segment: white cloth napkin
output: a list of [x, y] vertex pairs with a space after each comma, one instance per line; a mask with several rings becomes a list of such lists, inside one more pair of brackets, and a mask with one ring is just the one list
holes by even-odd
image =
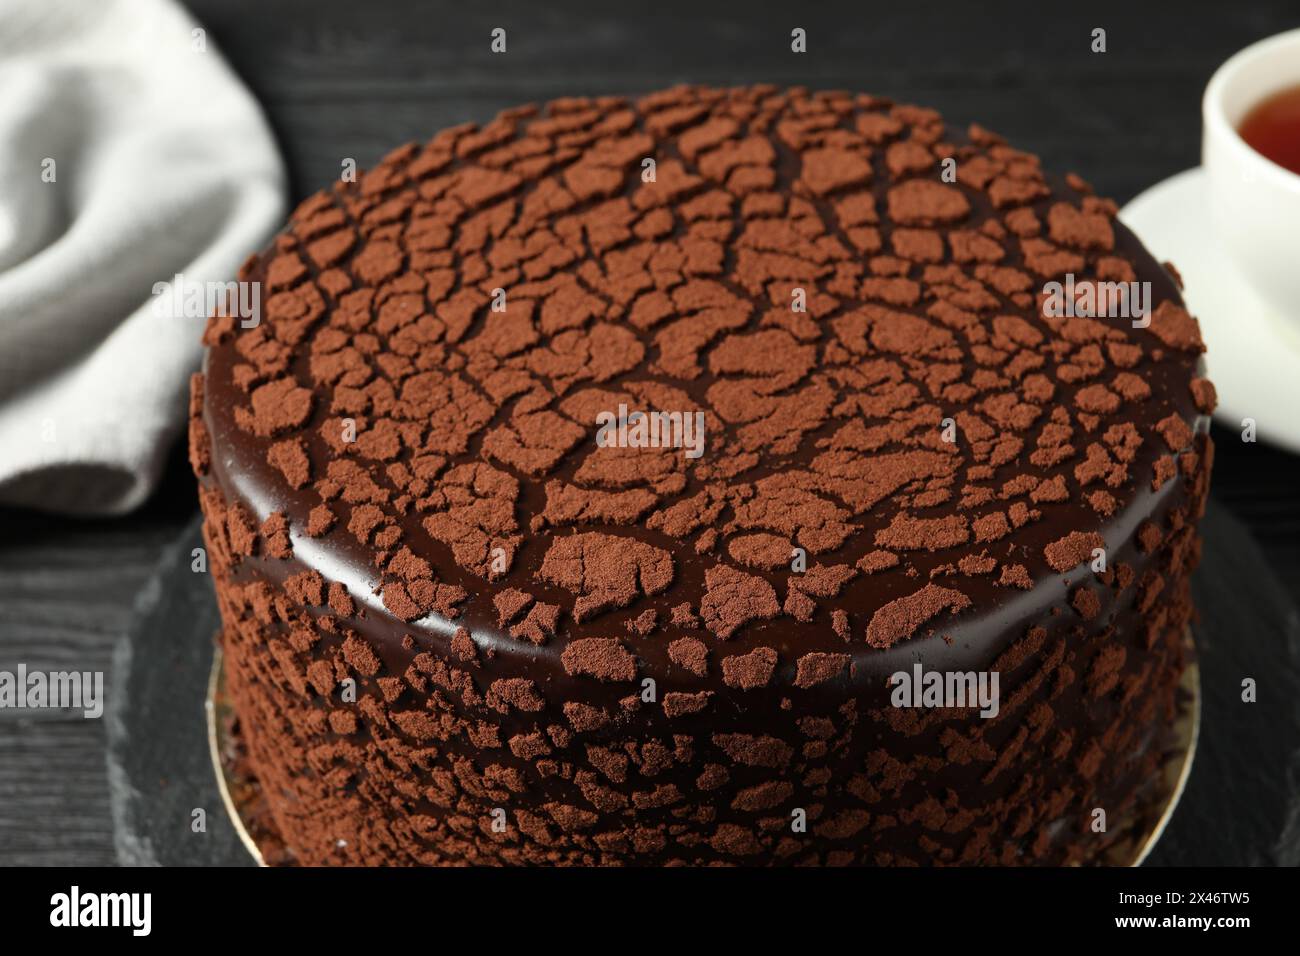
[[185, 418], [187, 379], [199, 362], [203, 318], [157, 314], [154, 285], [182, 275], [184, 286], [231, 280], [241, 261], [260, 248], [284, 216], [284, 168], [259, 107], [218, 54], [211, 39], [172, 0], [0, 0], [0, 503], [85, 514], [121, 513], [142, 502], [156, 482], [166, 452]]

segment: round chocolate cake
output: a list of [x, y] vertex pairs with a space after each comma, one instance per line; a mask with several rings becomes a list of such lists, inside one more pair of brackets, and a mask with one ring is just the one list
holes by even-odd
[[[1199, 372], [1202, 341], [1175, 283], [1078, 176], [1057, 180], [989, 130], [948, 128], [935, 111], [850, 93], [689, 87], [628, 99], [566, 99], [448, 130], [303, 203], [271, 248], [246, 263], [240, 280], [260, 283], [261, 318], [212, 317], [204, 373], [193, 380], [190, 437], [222, 627], [227, 684], [253, 768], [285, 845], [300, 864], [1055, 864], [1098, 861], [1168, 759], [1212, 449], [1205, 430], [1215, 391]], [[1089, 307], [1116, 290], [1139, 290], [1133, 315]]]

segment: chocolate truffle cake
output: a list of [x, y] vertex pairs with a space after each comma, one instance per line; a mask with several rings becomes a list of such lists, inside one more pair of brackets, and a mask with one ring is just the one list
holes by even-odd
[[[247, 262], [240, 279], [261, 284], [261, 322], [213, 317], [204, 372], [193, 380], [190, 439], [220, 613], [227, 685], [256, 774], [284, 843], [301, 864], [1055, 864], [1097, 861], [1167, 760], [1212, 452], [1205, 428], [1215, 390], [1198, 372], [1203, 344], [1175, 283], [1079, 177], [1049, 178], [1036, 159], [982, 128], [950, 129], [934, 111], [862, 95], [759, 88], [679, 88], [638, 99], [570, 99], [511, 111], [396, 150], [369, 172], [306, 200], [270, 249]], [[926, 673], [990, 680], [996, 704], [919, 693]], [[1086, 309], [1084, 288], [1140, 290], [1134, 315]]]

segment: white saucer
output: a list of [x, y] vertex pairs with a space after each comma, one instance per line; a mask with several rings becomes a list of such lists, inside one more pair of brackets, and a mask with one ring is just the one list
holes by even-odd
[[1220, 244], [1210, 219], [1204, 171], [1198, 167], [1178, 174], [1144, 191], [1121, 210], [1120, 217], [1159, 262], [1172, 262], [1185, 282], [1184, 296], [1189, 310], [1198, 318], [1207, 349], [1206, 366], [1219, 396], [1215, 420], [1240, 434], [1243, 418], [1255, 418], [1259, 438], [1300, 453], [1300, 315], [1287, 322], [1259, 298], [1246, 282]]

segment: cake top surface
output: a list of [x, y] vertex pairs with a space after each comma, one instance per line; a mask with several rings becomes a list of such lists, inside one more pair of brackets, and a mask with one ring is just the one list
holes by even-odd
[[[367, 584], [373, 603], [412, 627], [460, 627], [563, 653], [565, 670], [611, 680], [626, 677], [637, 641], [670, 639], [672, 662], [688, 669], [702, 642], [733, 641], [741, 684], [771, 673], [768, 651], [800, 657], [798, 679], [816, 683], [842, 668], [846, 654], [942, 635], [961, 617], [993, 612], [1043, 580], [1077, 569], [1139, 505], [1174, 481], [1214, 390], [1197, 372], [1202, 339], [1172, 280], [1079, 178], [1047, 178], [1037, 159], [979, 128], [957, 133], [934, 111], [846, 93], [687, 87], [640, 98], [569, 99], [507, 112], [484, 126], [464, 125], [394, 151], [374, 169], [303, 202], [269, 251], [247, 263], [241, 278], [261, 282], [262, 321], [250, 329], [231, 316], [209, 321], [206, 416], [216, 449], [209, 464], [245, 490], [274, 558], [310, 546]], [[1149, 315], [1089, 315], [1078, 290], [1141, 290]]]

